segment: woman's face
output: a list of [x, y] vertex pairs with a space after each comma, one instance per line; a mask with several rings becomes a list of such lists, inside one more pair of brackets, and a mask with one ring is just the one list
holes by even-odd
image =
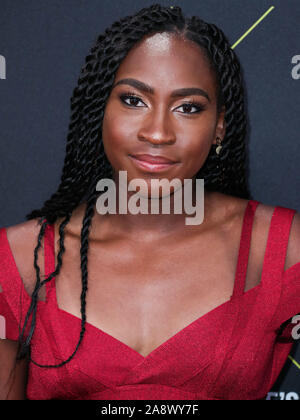
[[[103, 122], [102, 135], [105, 152], [116, 174], [121, 170], [127, 172], [128, 182], [136, 178], [145, 180], [149, 189], [151, 179], [167, 178], [170, 182], [174, 177], [181, 180], [193, 178], [202, 166], [206, 159], [212, 144], [218, 135], [222, 140], [225, 134], [224, 110], [217, 116], [217, 94], [215, 77], [201, 49], [193, 43], [164, 32], [148, 36], [139, 44], [132, 48], [119, 67], [115, 79], [114, 84], [106, 105]], [[175, 162], [164, 166], [147, 165], [132, 157], [143, 154], [164, 157]]]

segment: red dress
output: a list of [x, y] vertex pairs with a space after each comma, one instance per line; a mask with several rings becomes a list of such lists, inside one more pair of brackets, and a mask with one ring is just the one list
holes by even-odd
[[[192, 400], [213, 399], [217, 400], [244, 399], [249, 400], [264, 399], [277, 378], [295, 341], [291, 336], [291, 323], [279, 334], [281, 324], [300, 312], [300, 261], [284, 272], [284, 266], [291, 224], [296, 210], [278, 206], [274, 210], [271, 221], [261, 280], [260, 284], [245, 292], [244, 288], [253, 220], [258, 201], [249, 199], [244, 215], [234, 289], [231, 299], [205, 314], [178, 332], [145, 357], [117, 339], [88, 323], [82, 343], [72, 360], [60, 368], [41, 368], [30, 362], [27, 390], [27, 399], [50, 399], [133, 400], [137, 399], [148, 400], [155, 399]], [[48, 365], [60, 363], [72, 354], [77, 344], [82, 320], [57, 307], [55, 280], [47, 284], [47, 300], [38, 302], [36, 327], [31, 343], [31, 357], [36, 363]], [[31, 300], [24, 287], [7, 240], [5, 228], [0, 228], [0, 256], [1, 260], [0, 283], [3, 290], [0, 294], [0, 314], [6, 318], [6, 338], [14, 340], [18, 339], [18, 324], [22, 316], [22, 325]], [[47, 225], [45, 237], [45, 271], [48, 276], [54, 270], [54, 225]]]

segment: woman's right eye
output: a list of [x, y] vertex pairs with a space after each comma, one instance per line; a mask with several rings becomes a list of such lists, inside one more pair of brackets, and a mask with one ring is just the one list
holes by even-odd
[[[141, 107], [136, 105], [138, 102], [142, 102], [143, 104], [142, 100], [138, 97], [130, 93], [126, 93], [128, 94], [124, 94], [120, 95], [120, 99], [127, 105], [133, 107]], [[125, 101], [127, 100], [128, 102]], [[132, 103], [127, 103], [130, 102]]]

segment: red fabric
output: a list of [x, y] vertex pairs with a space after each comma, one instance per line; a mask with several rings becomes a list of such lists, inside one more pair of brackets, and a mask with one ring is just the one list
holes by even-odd
[[[176, 399], [180, 400], [223, 399], [263, 399], [273, 385], [286, 361], [294, 341], [288, 333], [284, 340], [277, 334], [282, 323], [300, 312], [300, 262], [283, 272], [290, 229], [295, 210], [276, 206], [272, 217], [260, 284], [244, 293], [244, 288], [254, 214], [259, 201], [249, 200], [244, 216], [234, 290], [231, 299], [202, 316], [184, 328], [145, 357], [113, 337], [90, 324], [86, 324], [86, 330], [83, 341], [73, 359], [61, 368], [41, 368], [30, 362], [27, 395], [27, 399], [96, 399], [100, 400], [127, 399]], [[57, 307], [55, 281], [47, 283], [47, 299], [38, 303], [36, 328], [31, 344], [31, 358], [39, 364], [57, 364], [66, 359], [72, 354], [77, 344], [81, 327], [80, 319]], [[31, 300], [24, 288], [8, 243], [5, 228], [0, 228], [0, 252], [1, 264], [0, 281], [3, 291], [0, 295], [0, 314], [6, 318], [7, 339], [18, 340], [18, 324], [22, 316], [22, 325]], [[53, 225], [47, 225], [45, 239], [45, 266], [47, 276], [54, 270], [54, 234]]]

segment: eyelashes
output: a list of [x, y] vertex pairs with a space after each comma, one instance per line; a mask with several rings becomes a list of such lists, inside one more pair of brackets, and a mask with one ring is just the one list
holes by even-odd
[[[193, 100], [184, 103], [175, 109], [177, 109], [182, 107], [189, 108], [196, 108], [196, 111], [192, 112], [180, 112], [187, 115], [190, 115], [197, 114], [206, 109], [204, 105], [199, 102]], [[134, 100], [136, 103], [143, 102], [141, 98], [140, 98], [134, 93], [129, 91], [119, 95], [120, 100], [126, 105], [130, 107], [137, 108], [142, 107], [130, 104], [126, 102], [127, 99], [132, 100]]]

